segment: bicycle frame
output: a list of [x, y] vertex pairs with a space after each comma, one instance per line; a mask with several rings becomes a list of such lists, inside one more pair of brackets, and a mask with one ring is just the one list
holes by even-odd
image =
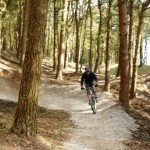
[[87, 90], [87, 94], [89, 101], [89, 102], [91, 106], [91, 108], [94, 114], [96, 114], [96, 101], [93, 91], [92, 92], [91, 87], [88, 87], [90, 88], [85, 90]]

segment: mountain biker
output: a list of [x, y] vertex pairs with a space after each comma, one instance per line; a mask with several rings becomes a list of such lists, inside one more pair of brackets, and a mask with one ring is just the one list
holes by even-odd
[[91, 88], [92, 92], [93, 92], [96, 99], [96, 103], [97, 102], [97, 98], [95, 88], [96, 87], [98, 86], [97, 82], [98, 82], [97, 76], [93, 73], [89, 67], [87, 67], [86, 66], [85, 71], [82, 75], [81, 80], [81, 87], [82, 91], [84, 88], [83, 83], [85, 83], [86, 91], [87, 89], [87, 94], [90, 94], [89, 86]]

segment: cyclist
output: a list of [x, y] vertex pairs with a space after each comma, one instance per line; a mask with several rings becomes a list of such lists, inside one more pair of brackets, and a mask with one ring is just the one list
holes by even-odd
[[84, 89], [83, 84], [84, 83], [85, 83], [86, 91], [87, 89], [87, 94], [90, 94], [89, 86], [91, 88], [92, 92], [93, 92], [96, 99], [96, 102], [98, 102], [97, 99], [95, 88], [96, 87], [98, 86], [97, 82], [98, 82], [97, 76], [93, 73], [89, 67], [87, 67], [86, 66], [85, 71], [82, 75], [81, 80], [81, 89], [83, 90]]

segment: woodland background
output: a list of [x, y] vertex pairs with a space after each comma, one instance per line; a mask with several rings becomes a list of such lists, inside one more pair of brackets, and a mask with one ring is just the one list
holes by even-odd
[[11, 132], [19, 134], [25, 133], [27, 136], [36, 134], [37, 130], [36, 116], [37, 110], [38, 94], [41, 71], [41, 64], [43, 59], [47, 59], [55, 74], [55, 79], [59, 80], [63, 80], [65, 76], [63, 72], [66, 69], [73, 68], [76, 75], [80, 74], [87, 64], [96, 73], [103, 73], [104, 77], [104, 83], [103, 90], [110, 92], [111, 88], [111, 67], [118, 65], [115, 74], [119, 79], [118, 98], [122, 106], [128, 109], [130, 108], [129, 99], [134, 99], [137, 95], [138, 68], [146, 66], [147, 70], [142, 81], [144, 83], [145, 79], [149, 79], [149, 67], [147, 63], [149, 58], [149, 48], [148, 46], [150, 34], [149, 23], [150, 25], [150, 0], [84, 0], [37, 0], [0, 0], [0, 51], [1, 57], [20, 66], [22, 74], [17, 108], [15, 117]]

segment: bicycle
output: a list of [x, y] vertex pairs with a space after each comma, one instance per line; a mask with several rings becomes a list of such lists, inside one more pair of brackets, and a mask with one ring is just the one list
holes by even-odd
[[[91, 107], [91, 109], [95, 115], [97, 111], [96, 108], [96, 106], [97, 100], [90, 86], [89, 89], [85, 89], [87, 90], [87, 95], [89, 100], [89, 104]], [[83, 90], [86, 88], [82, 89]]]

